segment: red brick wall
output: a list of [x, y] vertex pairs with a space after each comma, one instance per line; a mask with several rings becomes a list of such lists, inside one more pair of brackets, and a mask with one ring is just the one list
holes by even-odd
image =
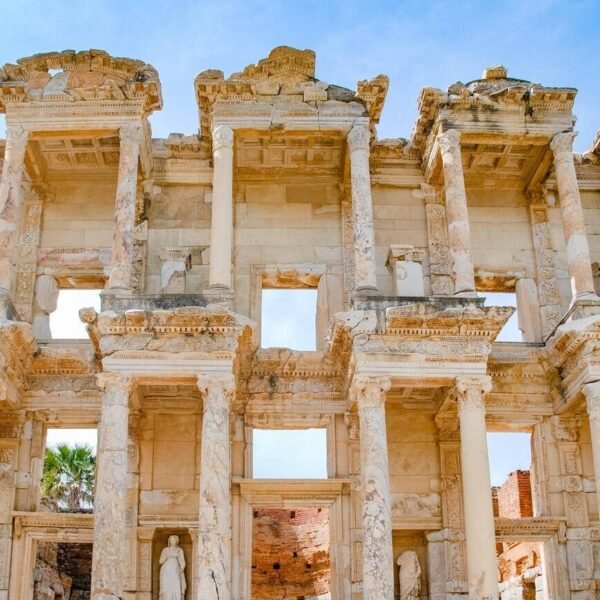
[[508, 518], [514, 518], [529, 517], [533, 516], [532, 495], [531, 489], [530, 472], [522, 470], [517, 470], [509, 474], [504, 484], [499, 488], [497, 495], [498, 503], [498, 516]]
[[252, 578], [252, 600], [295, 600], [317, 596], [328, 593], [330, 584], [329, 525], [329, 515], [326, 509], [303, 508], [294, 510], [268, 509], [254, 511], [253, 529]]

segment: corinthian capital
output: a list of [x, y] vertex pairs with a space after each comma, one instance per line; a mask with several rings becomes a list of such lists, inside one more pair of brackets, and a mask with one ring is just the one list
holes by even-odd
[[197, 382], [198, 388], [203, 396], [204, 404], [204, 412], [211, 408], [224, 407], [229, 407], [232, 398], [235, 390], [235, 381], [233, 375], [229, 374], [199, 374]]
[[383, 408], [386, 397], [386, 393], [391, 387], [391, 381], [389, 377], [381, 376], [359, 376], [354, 379], [350, 392], [351, 396], [357, 403], [359, 410], [367, 408]]
[[98, 387], [104, 391], [104, 404], [114, 404], [127, 405], [133, 384], [132, 378], [119, 373], [109, 372], [95, 374]]
[[143, 135], [143, 131], [142, 124], [138, 122], [133, 123], [129, 123], [120, 127], [119, 134], [121, 142], [126, 142], [141, 143]]
[[354, 125], [347, 136], [347, 141], [350, 152], [357, 150], [368, 150], [370, 142], [371, 134], [367, 125], [361, 125]]
[[438, 141], [442, 155], [454, 151], [459, 150], [460, 146], [461, 132], [455, 129], [450, 129], [443, 134], [438, 135]]
[[582, 389], [583, 392], [586, 398], [587, 411], [590, 418], [600, 419], [600, 382], [595, 382], [593, 383], [585, 384]]
[[222, 147], [233, 147], [234, 135], [233, 129], [228, 126], [224, 125], [219, 125], [213, 130], [212, 134], [213, 146], [213, 150], [216, 150]]
[[477, 376], [475, 377], [457, 377], [455, 381], [455, 388], [457, 393], [459, 413], [462, 409], [472, 408], [484, 409], [484, 396], [492, 390], [491, 376]]
[[577, 134], [574, 132], [565, 132], [556, 134], [552, 139], [550, 143], [550, 147], [555, 157], [564, 153], [568, 153], [570, 161], [572, 160], [573, 146], [573, 141]]

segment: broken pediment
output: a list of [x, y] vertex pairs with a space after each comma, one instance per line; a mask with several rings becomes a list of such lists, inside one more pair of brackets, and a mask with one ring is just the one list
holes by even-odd
[[11, 103], [33, 102], [126, 101], [143, 102], [143, 111], [147, 114], [162, 107], [161, 86], [156, 69], [142, 61], [125, 58], [112, 57], [106, 51], [92, 50], [79, 52], [67, 51], [38, 54], [18, 60], [16, 64], [7, 64], [0, 68], [0, 111], [4, 112]]

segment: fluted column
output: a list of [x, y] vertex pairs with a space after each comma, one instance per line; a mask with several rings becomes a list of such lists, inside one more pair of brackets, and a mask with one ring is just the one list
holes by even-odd
[[232, 129], [225, 125], [219, 125], [213, 131], [213, 181], [209, 278], [209, 288], [232, 289], [232, 251], [233, 229], [233, 150], [234, 134]]
[[385, 409], [386, 392], [390, 389], [390, 379], [383, 377], [359, 377], [355, 382], [353, 388], [357, 403], [360, 428], [360, 452], [363, 505], [362, 513], [363, 521], [363, 595], [364, 599], [394, 600], [394, 587], [393, 582], [394, 572], [392, 542], [391, 499]]
[[489, 375], [479, 377], [459, 377], [456, 381], [456, 389], [458, 400], [458, 412], [460, 424], [461, 462], [463, 493], [467, 571], [470, 599], [475, 600], [497, 600], [499, 596], [497, 577], [497, 562], [495, 544], [495, 527], [493, 513], [485, 418], [484, 395], [491, 390], [491, 381]]
[[112, 248], [111, 269], [108, 288], [114, 290], [131, 291], [132, 287], [134, 240], [135, 219], [139, 155], [143, 132], [141, 123], [130, 123], [120, 128], [120, 151], [114, 221], [115, 220]]
[[199, 516], [196, 574], [196, 588], [195, 597], [199, 600], [231, 600], [231, 555], [232, 533], [231, 480], [230, 419], [230, 404], [234, 389], [233, 377], [225, 375], [211, 376], [199, 375], [198, 385], [203, 397], [203, 416], [200, 463]]
[[24, 159], [28, 137], [28, 133], [20, 126], [12, 125], [6, 125], [6, 143], [3, 167], [0, 180], [0, 294], [10, 296], [11, 283], [15, 270], [16, 243], [20, 195], [20, 191], [24, 170]]
[[451, 129], [438, 137], [444, 176], [444, 181], [448, 230], [448, 240], [452, 263], [455, 295], [475, 294], [475, 286], [473, 262], [471, 251], [471, 238], [466, 194], [461, 156], [460, 141], [461, 135], [459, 131]]
[[369, 160], [370, 148], [370, 131], [367, 125], [355, 125], [347, 135], [347, 142], [350, 155], [351, 189], [354, 242], [355, 291], [377, 290], [373, 214]]
[[596, 485], [596, 496], [598, 507], [598, 514], [600, 518], [600, 382], [583, 385], [583, 391], [586, 398], [586, 406], [589, 419], [590, 427], [591, 442], [593, 455], [594, 473]]
[[556, 134], [550, 143], [559, 195], [565, 238], [567, 259], [573, 297], [587, 296], [595, 296], [594, 285], [590, 255], [576, 173], [573, 158], [573, 151], [572, 146], [575, 132]]
[[127, 507], [128, 429], [129, 399], [131, 388], [131, 379], [115, 373], [102, 373], [97, 375], [98, 385], [104, 392], [99, 430], [97, 458], [97, 471], [94, 504], [94, 547], [92, 567], [92, 600], [114, 600], [123, 596], [125, 554], [127, 529], [126, 518]]

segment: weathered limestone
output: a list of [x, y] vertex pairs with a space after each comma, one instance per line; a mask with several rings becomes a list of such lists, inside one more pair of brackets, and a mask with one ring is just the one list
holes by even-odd
[[423, 297], [425, 293], [424, 287], [422, 262], [424, 257], [424, 253], [415, 250], [413, 246], [395, 244], [390, 246], [386, 265], [392, 275], [393, 294], [398, 296], [417, 297]]
[[120, 140], [120, 148], [118, 178], [115, 208], [115, 224], [112, 248], [111, 271], [108, 286], [109, 290], [120, 291], [131, 291], [132, 287], [134, 240], [135, 220], [137, 189], [138, 167], [143, 130], [141, 123], [131, 123], [120, 128], [119, 132]]
[[360, 427], [360, 459], [363, 499], [362, 513], [363, 523], [363, 598], [377, 598], [383, 600], [394, 600], [393, 573], [393, 561], [391, 531], [391, 501], [385, 411], [386, 392], [390, 389], [390, 379], [377, 377], [360, 377], [353, 385], [353, 392], [356, 397]]
[[56, 281], [52, 276], [46, 275], [41, 275], [36, 279], [32, 326], [35, 337], [39, 339], [49, 339], [52, 337], [50, 329], [50, 314], [56, 310], [59, 291], [58, 285]]
[[527, 278], [522, 278], [517, 280], [515, 288], [517, 304], [518, 324], [523, 336], [523, 341], [530, 342], [538, 342], [542, 340], [542, 326], [540, 316], [540, 307], [538, 297], [537, 287], [534, 280]]
[[28, 138], [28, 134], [21, 126], [9, 124], [6, 129], [6, 144], [4, 158], [4, 164], [0, 180], [0, 293], [7, 296], [11, 294], [11, 283], [13, 278], [15, 265], [16, 240], [22, 179], [24, 170], [24, 159]]
[[231, 289], [232, 283], [233, 204], [233, 151], [234, 133], [232, 129], [225, 125], [219, 125], [214, 130], [212, 135], [213, 151], [213, 185], [212, 200], [209, 287]]
[[450, 129], [438, 137], [444, 176], [444, 181], [449, 247], [453, 265], [454, 291], [456, 295], [470, 295], [475, 293], [475, 286], [473, 262], [471, 251], [471, 240], [469, 219], [460, 144], [461, 135], [459, 131]]
[[572, 142], [576, 134], [572, 132], [555, 134], [550, 144], [553, 154], [553, 160], [560, 199], [560, 203], [566, 243], [566, 250], [572, 291], [574, 299], [584, 296], [596, 297], [591, 266], [589, 247], [587, 240], [579, 190], [573, 158]]
[[185, 293], [186, 273], [191, 267], [191, 252], [189, 248], [162, 248], [160, 255], [162, 262], [160, 289], [161, 293], [176, 293], [180, 294]]
[[459, 377], [456, 381], [456, 389], [458, 400], [458, 412], [460, 424], [461, 457], [467, 568], [470, 598], [496, 600], [499, 596], [495, 547], [495, 529], [492, 505], [491, 488], [486, 435], [484, 395], [491, 390], [491, 381], [489, 377]]
[[94, 518], [94, 547], [92, 573], [92, 600], [111, 600], [123, 596], [125, 544], [127, 527], [126, 516], [127, 503], [128, 429], [129, 398], [132, 385], [131, 379], [114, 373], [97, 374], [98, 385], [104, 392], [102, 403], [102, 415], [99, 427], [97, 459], [97, 481], [95, 493]]
[[199, 375], [198, 386], [202, 394], [204, 406], [203, 413], [200, 464], [200, 496], [198, 541], [196, 571], [196, 597], [208, 600], [231, 600], [231, 538], [232, 516], [230, 482], [231, 478], [230, 415], [230, 406], [234, 388], [232, 376], [220, 375]]
[[[590, 425], [591, 443], [593, 455], [594, 473], [596, 482], [600, 482], [600, 382], [594, 382], [583, 386], [582, 390], [586, 398], [586, 408]], [[598, 513], [600, 516], [600, 485], [596, 484], [596, 497], [598, 505]]]
[[369, 149], [371, 134], [367, 125], [355, 125], [348, 134], [347, 140], [350, 157], [352, 207], [354, 238], [354, 260], [355, 292], [377, 290], [374, 239], [373, 214], [369, 165]]

